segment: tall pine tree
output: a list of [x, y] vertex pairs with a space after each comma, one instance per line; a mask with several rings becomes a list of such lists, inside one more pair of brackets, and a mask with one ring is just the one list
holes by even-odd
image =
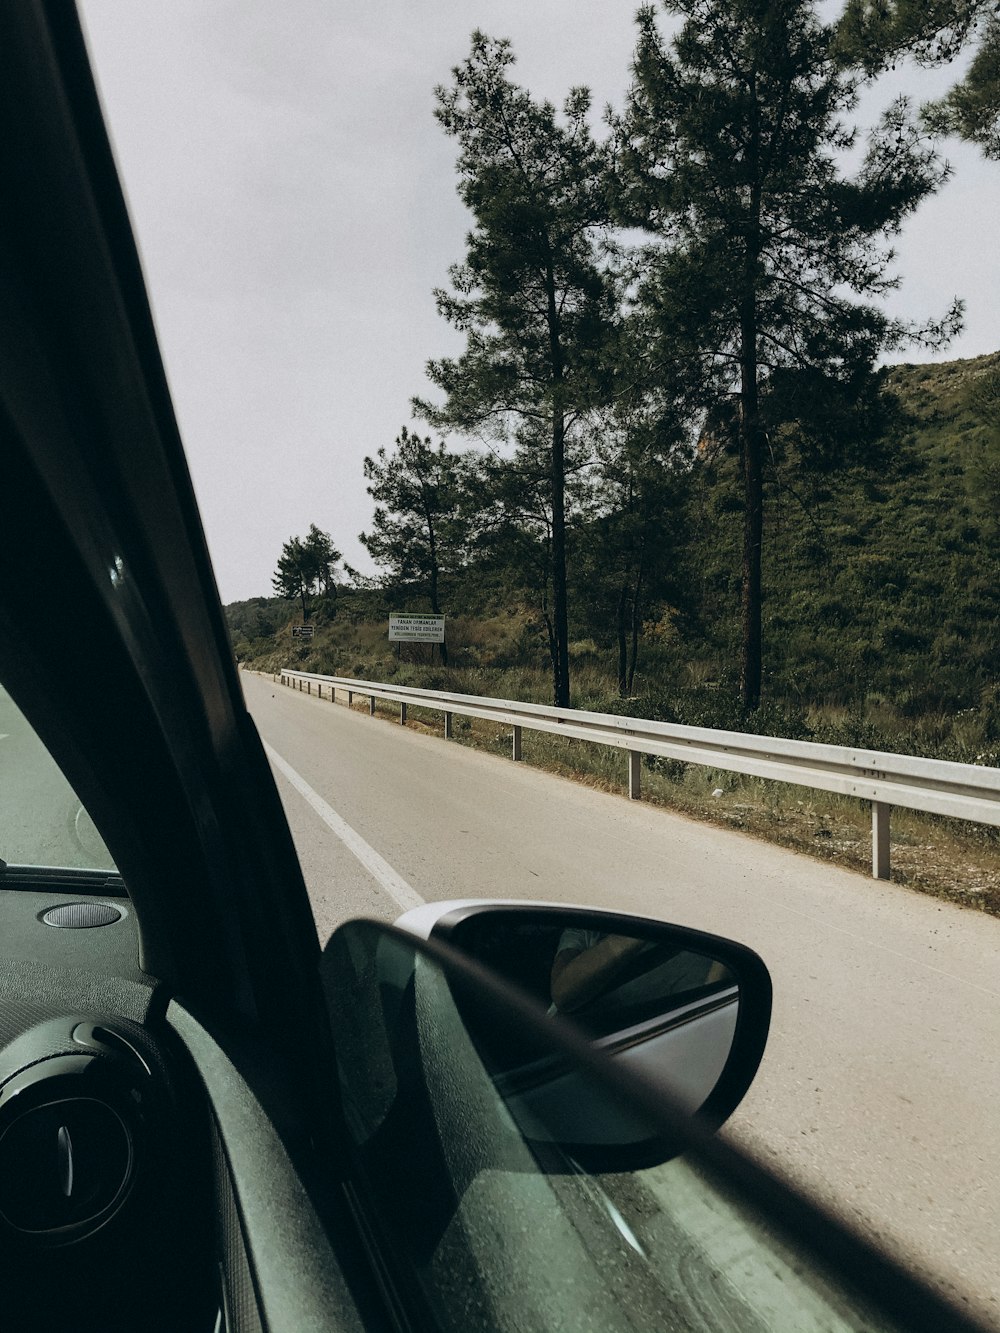
[[[360, 534], [360, 541], [395, 584], [416, 584], [424, 590], [434, 614], [441, 614], [440, 586], [442, 576], [455, 570], [462, 562], [466, 545], [461, 458], [446, 451], [442, 442], [435, 448], [430, 437], [424, 437], [403, 427], [396, 439], [392, 453], [381, 447], [375, 457], [365, 457], [364, 471], [375, 506], [371, 530]], [[447, 661], [446, 650], [442, 644], [442, 660]]]
[[561, 120], [550, 103], [536, 101], [508, 77], [514, 58], [509, 43], [475, 32], [470, 57], [453, 72], [453, 86], [437, 89], [437, 119], [459, 146], [459, 194], [474, 218], [464, 262], [450, 270], [451, 290], [436, 292], [439, 312], [466, 336], [463, 355], [430, 362], [427, 373], [446, 396], [442, 406], [418, 400], [414, 407], [431, 425], [516, 443], [534, 460], [545, 441], [552, 595], [550, 647], [555, 705], [568, 706], [570, 698], [566, 560], [566, 460], [582, 416], [601, 398], [604, 342], [614, 314], [614, 296], [601, 264], [595, 237], [607, 218], [604, 159], [588, 128], [589, 95], [577, 88], [567, 98]]
[[856, 104], [856, 78], [838, 68], [832, 57], [834, 29], [819, 22], [809, 0], [673, 0], [664, 7], [685, 21], [669, 45], [661, 36], [651, 8], [640, 11], [634, 83], [619, 132], [622, 218], [662, 238], [644, 296], [668, 356], [697, 363], [706, 400], [737, 391], [744, 525], [741, 580], [740, 691], [743, 704], [754, 708], [760, 700], [762, 673], [761, 561], [763, 537], [763, 484], [770, 412], [776, 414], [778, 386], [793, 398], [804, 379], [812, 401], [847, 399], [862, 386], [880, 354], [914, 337], [943, 338], [957, 325], [958, 307], [940, 324], [920, 332], [891, 319], [872, 301], [895, 285], [885, 242], [947, 173], [912, 123], [905, 102], [890, 106], [870, 140], [864, 163], [853, 179], [845, 175], [843, 153], [855, 144], [856, 132], [843, 123]]

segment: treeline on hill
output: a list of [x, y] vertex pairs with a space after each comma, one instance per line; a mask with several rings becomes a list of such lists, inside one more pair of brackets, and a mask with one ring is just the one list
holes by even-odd
[[[738, 635], [740, 530], [732, 521], [742, 502], [737, 443], [723, 433], [703, 436], [693, 464], [677, 479], [662, 514], [634, 641], [630, 622], [625, 636], [633, 697], [620, 698], [617, 586], [606, 558], [602, 521], [574, 520], [567, 533], [573, 705], [711, 726], [732, 727], [985, 763], [1000, 759], [1000, 353], [968, 361], [897, 367], [887, 374], [904, 422], [871, 447], [877, 467], [859, 463], [828, 478], [818, 471], [789, 489], [779, 468], [770, 472], [765, 488], [765, 519], [772, 534], [763, 563], [763, 620], [768, 651], [763, 705], [751, 712], [739, 702], [734, 666]], [[495, 541], [466, 561], [449, 562], [439, 575], [438, 604], [448, 617], [449, 666], [431, 665], [429, 647], [407, 645], [399, 658], [387, 641], [388, 612], [431, 610], [426, 576], [388, 585], [341, 583], [335, 599], [313, 598], [314, 642], [294, 641], [289, 627], [302, 619], [295, 600], [258, 598], [226, 608], [236, 653], [243, 660], [269, 670], [286, 664], [329, 673], [543, 700], [550, 696], [551, 671], [542, 605], [544, 551], [532, 562], [520, 541]]]

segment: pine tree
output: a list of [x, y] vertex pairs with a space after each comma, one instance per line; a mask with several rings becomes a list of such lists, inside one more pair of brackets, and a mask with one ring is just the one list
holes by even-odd
[[838, 28], [837, 53], [844, 62], [862, 67], [868, 75], [876, 75], [909, 55], [922, 65], [946, 64], [973, 47], [972, 58], [964, 74], [943, 98], [924, 107], [925, 119], [936, 132], [953, 133], [979, 146], [986, 157], [1000, 161], [1000, 13], [994, 0], [849, 0]]
[[450, 271], [452, 290], [436, 292], [439, 312], [466, 336], [466, 349], [461, 357], [430, 362], [428, 376], [446, 394], [443, 406], [418, 400], [414, 407], [431, 425], [515, 443], [534, 460], [544, 448], [552, 594], [550, 642], [555, 705], [568, 706], [570, 698], [566, 566], [566, 471], [580, 419], [604, 394], [604, 344], [614, 313], [614, 296], [599, 259], [596, 235], [607, 219], [604, 158], [588, 127], [589, 95], [581, 88], [570, 93], [561, 120], [550, 103], [536, 101], [508, 78], [514, 59], [509, 43], [475, 32], [470, 57], [455, 71], [452, 87], [437, 89], [437, 119], [459, 145], [459, 194], [474, 217], [465, 260]]
[[668, 357], [696, 364], [706, 404], [738, 392], [738, 431], [743, 491], [740, 694], [746, 707], [758, 706], [762, 675], [761, 559], [763, 538], [763, 482], [769, 422], [781, 416], [780, 397], [803, 400], [802, 383], [816, 404], [847, 403], [866, 384], [880, 353], [916, 338], [941, 342], [958, 326], [958, 306], [941, 323], [918, 330], [891, 319], [872, 301], [895, 285], [885, 241], [945, 177], [946, 170], [914, 125], [905, 101], [886, 110], [856, 177], [845, 176], [840, 155], [855, 144], [856, 134], [843, 120], [857, 104], [857, 78], [837, 68], [832, 55], [834, 31], [817, 20], [810, 0], [676, 0], [665, 8], [686, 20], [669, 47], [661, 38], [651, 8], [640, 11], [635, 79], [618, 133], [621, 217], [662, 238], [642, 295]]
[[[415, 584], [424, 588], [433, 614], [441, 614], [441, 577], [460, 568], [466, 551], [467, 525], [465, 520], [463, 480], [466, 472], [461, 457], [447, 452], [442, 441], [435, 448], [430, 437], [423, 437], [403, 426], [391, 454], [382, 446], [375, 457], [365, 457], [364, 473], [369, 482], [367, 489], [375, 504], [371, 530], [360, 534], [359, 539], [393, 584]], [[442, 644], [442, 661], [447, 661], [446, 648]]]
[[688, 472], [689, 453], [681, 435], [683, 420], [675, 405], [668, 417], [656, 409], [656, 397], [638, 390], [616, 401], [601, 432], [593, 474], [594, 511], [582, 537], [581, 572], [589, 587], [588, 608], [595, 623], [613, 624], [619, 695], [625, 699], [634, 693], [641, 630], [654, 605], [674, 588], [679, 548], [682, 536], [680, 510]]
[[272, 581], [272, 587], [278, 596], [301, 600], [304, 621], [309, 619], [308, 595], [326, 599], [335, 595], [335, 568], [342, 555], [334, 546], [330, 536], [312, 523], [305, 538], [294, 536], [284, 543]]

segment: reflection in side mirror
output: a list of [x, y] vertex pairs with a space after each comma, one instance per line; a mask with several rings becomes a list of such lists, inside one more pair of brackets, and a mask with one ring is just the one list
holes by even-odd
[[[431, 933], [528, 993], [548, 1016], [568, 1020], [603, 1052], [661, 1089], [677, 1109], [700, 1116], [711, 1128], [720, 1125], [742, 1098], [760, 1062], [769, 1023], [771, 991], [766, 967], [752, 951], [725, 939], [651, 921], [582, 909], [468, 902], [440, 916]], [[555, 1128], [558, 1139], [577, 1145], [623, 1146], [628, 1140], [621, 1125], [590, 1113], [572, 1070], [561, 1069], [552, 1058], [532, 1061], [505, 1032], [480, 1031], [477, 1038], [487, 1057], [490, 1070], [515, 1113]]]
[[[617, 1057], [648, 1076], [668, 1077], [675, 1102], [691, 1114], [702, 1108], [719, 1081], [733, 1048], [740, 1003], [740, 988], [730, 969], [714, 957], [632, 935], [530, 924], [518, 929], [518, 945], [535, 945], [541, 959], [548, 957], [549, 1014], [568, 1016], [606, 1053]], [[528, 1103], [544, 1096], [551, 1117], [556, 1110], [554, 1099], [577, 1105], [572, 1075], [560, 1078], [555, 1086], [537, 1071], [524, 1070], [513, 1051], [507, 1051], [506, 1079]]]

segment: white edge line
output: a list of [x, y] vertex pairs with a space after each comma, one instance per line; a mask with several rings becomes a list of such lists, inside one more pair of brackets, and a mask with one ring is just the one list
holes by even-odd
[[339, 838], [404, 912], [423, 905], [425, 901], [393, 868], [388, 862], [355, 831], [306, 781], [290, 764], [262, 739], [263, 747], [271, 763], [291, 784], [314, 810], [333, 833]]

